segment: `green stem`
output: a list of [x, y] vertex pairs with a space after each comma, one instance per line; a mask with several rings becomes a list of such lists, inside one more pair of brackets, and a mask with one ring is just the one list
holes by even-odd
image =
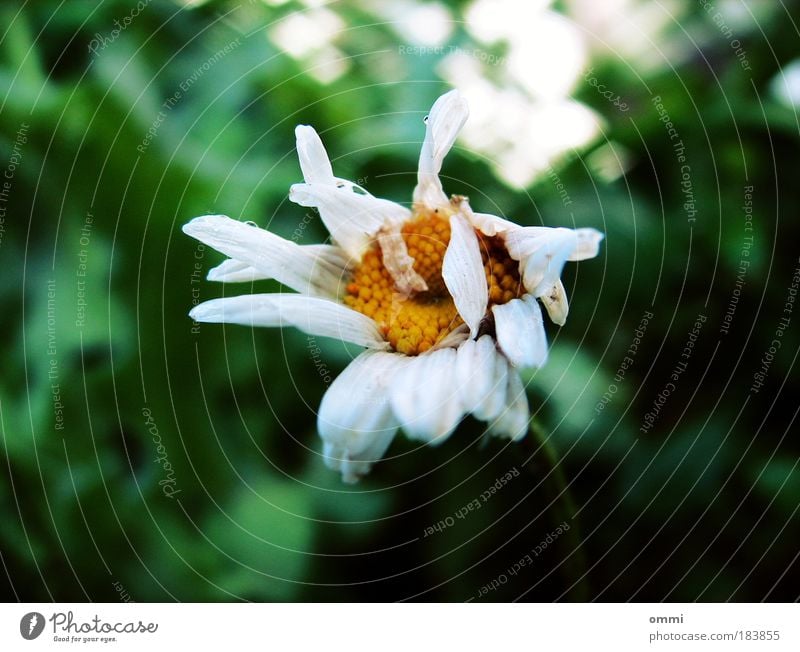
[[[558, 540], [563, 553], [562, 569], [565, 579], [570, 586], [569, 599], [576, 602], [584, 602], [588, 600], [589, 592], [586, 576], [587, 567], [585, 554], [582, 545], [577, 509], [562, 467], [559, 462], [557, 453], [550, 440], [539, 424], [532, 420], [530, 424], [530, 437], [525, 439], [529, 454], [527, 471], [541, 477], [542, 469], [546, 478], [544, 488], [553, 504], [551, 514], [556, 525], [566, 521], [571, 528], [561, 535]], [[543, 463], [544, 469], [538, 468], [538, 464], [534, 465], [534, 461]]]

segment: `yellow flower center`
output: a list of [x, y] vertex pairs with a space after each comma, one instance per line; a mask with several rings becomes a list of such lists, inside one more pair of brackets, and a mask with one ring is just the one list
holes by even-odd
[[[417, 355], [431, 348], [463, 323], [442, 278], [442, 266], [446, 249], [450, 239], [450, 226], [448, 218], [433, 211], [417, 212], [400, 230], [409, 255], [414, 259], [413, 269], [426, 281], [428, 289], [408, 296], [397, 291], [393, 278], [384, 265], [380, 244], [374, 243], [354, 269], [344, 297], [344, 304], [376, 321], [384, 337], [396, 351], [409, 355]], [[489, 306], [505, 303], [524, 294], [524, 289], [520, 280], [517, 261], [511, 259], [500, 237], [487, 237], [477, 231], [489, 292]]]

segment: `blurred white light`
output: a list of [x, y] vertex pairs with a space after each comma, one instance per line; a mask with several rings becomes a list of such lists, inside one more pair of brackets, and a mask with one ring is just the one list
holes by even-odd
[[586, 157], [587, 164], [594, 174], [596, 176], [609, 183], [615, 181], [625, 174], [631, 168], [633, 159], [630, 151], [619, 143], [611, 141], [608, 141]]
[[294, 58], [301, 58], [317, 50], [322, 50], [333, 42], [344, 27], [344, 23], [338, 15], [324, 8], [320, 8], [303, 12], [292, 13], [274, 26], [270, 33], [273, 42]]
[[462, 91], [470, 105], [470, 117], [462, 133], [462, 142], [492, 159], [496, 174], [508, 183], [515, 186], [527, 186], [555, 160], [571, 149], [584, 146], [597, 136], [600, 122], [593, 112], [581, 104], [565, 97], [552, 98], [546, 101], [533, 98], [526, 93], [513, 87], [499, 88], [486, 80], [477, 61], [468, 55], [460, 52], [446, 56], [440, 67], [441, 75]]
[[505, 39], [517, 41], [525, 38], [527, 28], [540, 12], [550, 4], [550, 0], [477, 0], [471, 4], [466, 13], [467, 24], [472, 34], [481, 41], [490, 43]]
[[800, 59], [795, 59], [783, 68], [773, 78], [770, 83], [770, 91], [774, 98], [783, 104], [791, 108], [796, 108], [800, 107]]
[[507, 66], [509, 73], [534, 96], [551, 99], [563, 96], [568, 93], [586, 62], [586, 49], [581, 35], [573, 23], [562, 15], [547, 9], [548, 0], [475, 0], [466, 13], [468, 30], [478, 39], [488, 44], [503, 41], [508, 44]]
[[310, 67], [307, 71], [308, 74], [324, 84], [331, 83], [343, 75], [349, 68], [349, 63], [343, 52], [332, 46], [329, 46], [313, 53], [307, 60]]
[[452, 33], [453, 29], [453, 21], [452, 16], [448, 9], [441, 4], [433, 3], [422, 4], [417, 2], [402, 1], [392, 2], [370, 3], [370, 9], [376, 10], [383, 16], [390, 20], [394, 31], [410, 44], [431, 47], [437, 47], [445, 43]]
[[593, 49], [618, 58], [643, 71], [653, 71], [670, 65], [674, 66], [692, 56], [694, 50], [686, 46], [685, 38], [665, 38], [664, 32], [672, 28], [678, 33], [689, 5], [678, 0], [660, 0], [656, 2], [633, 0], [565, 0], [569, 14], [583, 29], [589, 46]]

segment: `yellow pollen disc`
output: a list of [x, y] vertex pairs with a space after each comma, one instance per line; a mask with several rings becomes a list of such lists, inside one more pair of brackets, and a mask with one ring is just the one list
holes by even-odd
[[[434, 212], [418, 212], [402, 228], [401, 232], [409, 254], [414, 260], [414, 269], [426, 282], [429, 290], [408, 296], [397, 292], [392, 276], [384, 266], [380, 246], [376, 243], [366, 252], [361, 261], [354, 269], [344, 297], [345, 304], [376, 321], [381, 331], [394, 350], [407, 355], [417, 355], [428, 350], [463, 323], [442, 278], [442, 264], [450, 236], [449, 219]], [[518, 263], [511, 259], [500, 237], [488, 237], [478, 233], [483, 263], [489, 289], [489, 306], [505, 303], [524, 294], [518, 271]]]

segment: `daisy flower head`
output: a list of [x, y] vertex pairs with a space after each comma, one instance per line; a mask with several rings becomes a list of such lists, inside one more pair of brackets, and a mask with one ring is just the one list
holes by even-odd
[[354, 183], [336, 177], [322, 141], [312, 126], [296, 127], [297, 149], [304, 181], [290, 187], [289, 200], [316, 209], [331, 235], [331, 244], [299, 245], [260, 228], [220, 215], [199, 216], [183, 227], [184, 232], [230, 257], [208, 273], [208, 280], [231, 282], [274, 278], [295, 293], [252, 294], [210, 300], [195, 307], [189, 315], [198, 322], [219, 322], [256, 326], [293, 326], [313, 335], [337, 338], [366, 348], [330, 385], [322, 400], [317, 421], [325, 462], [348, 482], [358, 481], [385, 453], [399, 428], [410, 438], [436, 445], [446, 439], [467, 413], [486, 423], [489, 434], [516, 439], [526, 435], [530, 410], [518, 370], [545, 365], [548, 352], [541, 303], [554, 323], [564, 324], [569, 307], [560, 277], [564, 263], [596, 257], [603, 234], [592, 228], [523, 227], [493, 215], [473, 212], [466, 197], [445, 195], [439, 176], [443, 161], [469, 114], [465, 100], [455, 89], [437, 99], [425, 121], [425, 134], [411, 208], [374, 196]]

